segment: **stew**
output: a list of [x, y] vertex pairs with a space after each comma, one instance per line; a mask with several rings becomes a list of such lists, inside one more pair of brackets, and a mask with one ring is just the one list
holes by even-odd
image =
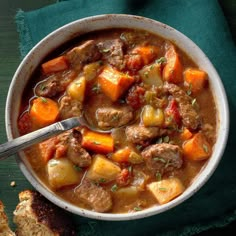
[[181, 50], [172, 42], [146, 31], [126, 29], [112, 29], [89, 33], [64, 45], [48, 56], [35, 72], [24, 92], [18, 123], [19, 131], [21, 135], [70, 117], [85, 115], [90, 125], [104, 130], [111, 129], [110, 133], [106, 134], [98, 133], [83, 127], [78, 127], [33, 146], [25, 150], [32, 167], [42, 181], [59, 196], [77, 206], [99, 212], [121, 213], [139, 211], [157, 204], [165, 204], [183, 193], [203, 167], [208, 158], [210, 158], [216, 137], [217, 112], [210, 86], [207, 73], [197, 66], [186, 53]]

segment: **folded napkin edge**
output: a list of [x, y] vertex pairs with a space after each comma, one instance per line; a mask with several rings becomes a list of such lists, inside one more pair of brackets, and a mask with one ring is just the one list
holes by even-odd
[[[25, 13], [22, 9], [18, 9], [16, 14], [15, 17], [16, 28], [19, 35], [20, 40], [18, 45], [20, 52], [21, 58], [22, 60], [24, 56], [22, 55], [26, 55], [28, 52], [28, 48], [31, 48], [35, 45], [32, 45], [32, 40], [30, 32], [30, 30], [26, 21]], [[23, 40], [25, 44], [21, 44], [20, 42], [23, 42]]]

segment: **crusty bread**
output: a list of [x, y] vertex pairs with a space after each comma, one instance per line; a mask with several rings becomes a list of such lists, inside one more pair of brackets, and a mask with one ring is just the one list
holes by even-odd
[[19, 195], [19, 199], [20, 201], [16, 208], [14, 212], [14, 216], [13, 220], [17, 227], [16, 234], [18, 236], [70, 236], [75, 235], [75, 229], [74, 225], [68, 216], [66, 212], [54, 205], [46, 199], [40, 194], [38, 192], [29, 190], [24, 190]]
[[11, 230], [8, 225], [8, 219], [4, 211], [4, 206], [2, 202], [0, 200], [0, 236], [15, 236], [15, 233], [11, 231]]

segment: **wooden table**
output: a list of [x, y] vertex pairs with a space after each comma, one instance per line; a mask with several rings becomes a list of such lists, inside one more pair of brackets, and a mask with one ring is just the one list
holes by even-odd
[[[12, 77], [16, 69], [20, 62], [20, 56], [18, 48], [18, 35], [14, 19], [17, 9], [21, 8], [25, 11], [33, 10], [56, 2], [56, 0], [39, 0], [35, 1], [29, 0], [20, 1], [16, 0], [1, 0], [0, 15], [0, 144], [7, 140], [5, 130], [5, 105], [8, 88]], [[15, 228], [12, 222], [12, 213], [18, 201], [18, 195], [19, 191], [32, 187], [21, 173], [15, 161], [14, 157], [12, 157], [7, 160], [1, 161], [0, 166], [0, 199], [6, 204], [6, 211], [11, 223], [11, 227]], [[236, 0], [221, 0], [220, 2], [230, 25], [233, 37], [236, 39]], [[201, 234], [202, 235], [232, 235], [230, 230], [236, 230], [236, 224], [235, 222], [223, 229], [211, 230]], [[11, 181], [15, 181], [16, 186], [11, 186]]]

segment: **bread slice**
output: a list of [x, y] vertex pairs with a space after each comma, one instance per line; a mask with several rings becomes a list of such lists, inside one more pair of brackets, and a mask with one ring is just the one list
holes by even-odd
[[19, 193], [19, 199], [20, 201], [15, 210], [13, 220], [17, 227], [16, 234], [18, 236], [70, 236], [75, 235], [75, 227], [73, 223], [66, 212], [60, 208], [54, 205], [46, 199], [38, 192], [29, 190], [26, 190]]
[[8, 223], [8, 219], [4, 211], [4, 206], [2, 202], [0, 200], [0, 236], [15, 236], [15, 233], [11, 231], [11, 229], [9, 227]]

